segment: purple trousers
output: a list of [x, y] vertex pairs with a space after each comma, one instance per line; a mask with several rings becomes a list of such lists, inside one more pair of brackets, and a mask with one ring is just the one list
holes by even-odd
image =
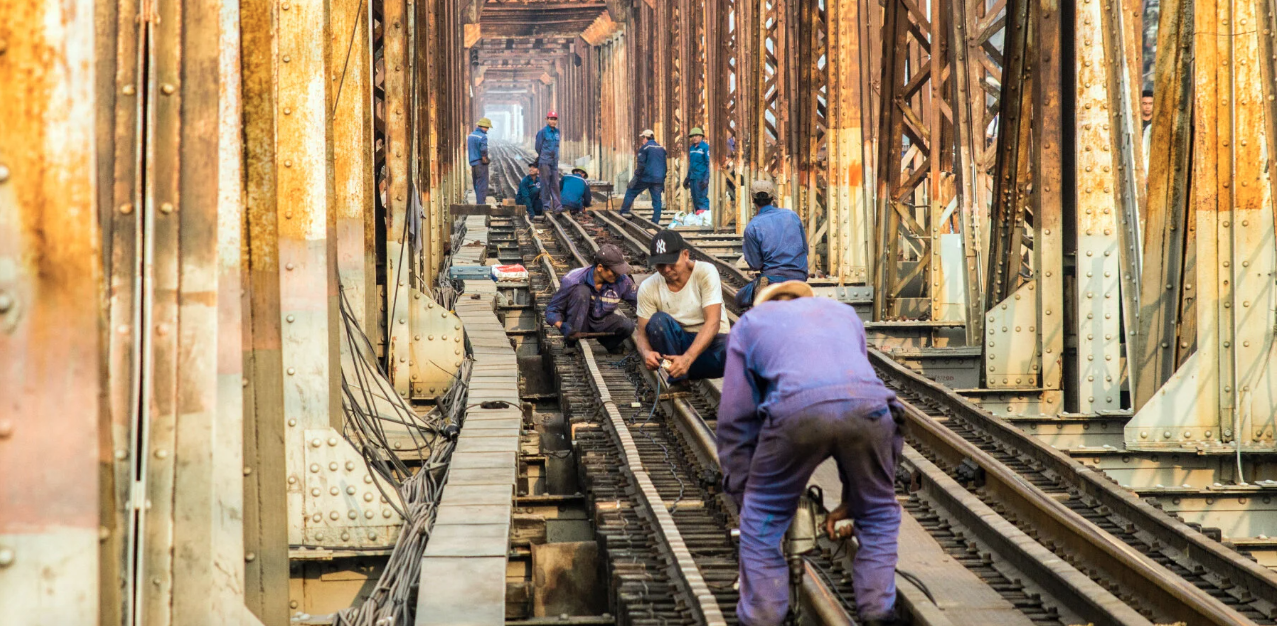
[[741, 624], [752, 626], [777, 626], [785, 620], [789, 603], [789, 572], [781, 544], [812, 473], [826, 458], [834, 457], [843, 485], [843, 502], [849, 504], [860, 548], [854, 558], [853, 585], [861, 619], [882, 619], [892, 614], [896, 595], [894, 580], [901, 509], [895, 497], [894, 478], [902, 448], [902, 435], [885, 404], [847, 400], [818, 403], [792, 415], [771, 415], [762, 426], [750, 463], [743, 495], [731, 494], [742, 505], [740, 517], [740, 595], [737, 610]]

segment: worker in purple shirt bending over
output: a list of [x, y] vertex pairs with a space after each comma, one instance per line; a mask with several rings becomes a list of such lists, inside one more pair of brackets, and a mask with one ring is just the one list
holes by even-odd
[[558, 328], [571, 347], [579, 340], [579, 333], [612, 333], [609, 337], [598, 338], [600, 343], [613, 354], [621, 350], [625, 339], [634, 332], [635, 322], [615, 312], [622, 300], [636, 305], [637, 288], [629, 275], [630, 268], [619, 248], [612, 244], [603, 244], [595, 255], [595, 265], [570, 271], [561, 279], [560, 286], [547, 307], [545, 317], [547, 323]]
[[851, 517], [860, 546], [854, 558], [853, 583], [859, 616], [869, 624], [892, 624], [896, 592], [894, 582], [901, 509], [895, 498], [894, 480], [903, 440], [892, 411], [901, 408], [869, 363], [863, 325], [851, 306], [816, 296], [804, 281], [788, 281], [761, 288], [753, 308], [741, 317], [730, 333], [716, 434], [725, 491], [740, 506], [740, 595], [737, 610], [741, 623], [752, 626], [779, 625], [786, 619], [789, 601], [789, 572], [781, 544], [812, 473], [826, 458], [834, 457], [842, 483], [841, 502], [830, 514], [825, 527], [832, 537], [835, 522]]

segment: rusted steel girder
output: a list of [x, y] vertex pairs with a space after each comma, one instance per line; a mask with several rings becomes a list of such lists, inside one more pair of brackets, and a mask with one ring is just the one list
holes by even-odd
[[[104, 354], [100, 283], [103, 275], [98, 223], [94, 209], [100, 189], [94, 175], [95, 113], [94, 13], [92, 3], [64, 3], [32, 0], [6, 4], [5, 42], [0, 50], [0, 74], [9, 95], [0, 102], [0, 264], [0, 354], [0, 397], [5, 398], [0, 423], [0, 498], [5, 504], [0, 520], [0, 603], [13, 616], [32, 616], [44, 623], [90, 624], [119, 617], [112, 606], [99, 615], [99, 603], [120, 598], [110, 590], [119, 583], [118, 553], [99, 552], [99, 539], [121, 531], [111, 522], [112, 510], [99, 501], [99, 474], [109, 486], [111, 439], [100, 374]], [[112, 575], [99, 577], [99, 566]]]
[[[1142, 354], [1158, 377], [1137, 387], [1137, 402], [1144, 400], [1124, 431], [1127, 447], [1151, 449], [1222, 445], [1237, 451], [1240, 473], [1242, 450], [1273, 450], [1277, 400], [1274, 396], [1273, 343], [1273, 273], [1277, 271], [1277, 224], [1274, 212], [1273, 152], [1258, 147], [1272, 145], [1277, 118], [1274, 89], [1274, 8], [1271, 0], [1241, 0], [1234, 2], [1173, 2], [1162, 5], [1156, 84], [1153, 131], [1148, 214], [1147, 264], [1141, 285], [1150, 332]], [[1180, 53], [1194, 60], [1189, 70], [1172, 64]], [[1169, 258], [1161, 265], [1151, 260], [1155, 253]], [[1247, 477], [1238, 474], [1234, 479], [1244, 484]], [[1191, 164], [1190, 172], [1175, 169]]]

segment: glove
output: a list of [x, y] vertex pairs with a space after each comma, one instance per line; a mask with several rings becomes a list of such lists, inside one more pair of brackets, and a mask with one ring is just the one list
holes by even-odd
[[490, 158], [486, 156], [482, 156], [484, 157], [481, 157], [481, 162], [486, 165], [490, 163]]
[[691, 187], [691, 183], [690, 178], [685, 178], [682, 185], [685, 189], [690, 189]]

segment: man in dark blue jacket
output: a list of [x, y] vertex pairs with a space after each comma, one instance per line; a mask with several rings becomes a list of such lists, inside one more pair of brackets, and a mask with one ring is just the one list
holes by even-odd
[[535, 162], [528, 165], [528, 175], [521, 180], [516, 197], [516, 203], [525, 206], [530, 219], [541, 215], [543, 211], [541, 196], [541, 182], [539, 177], [537, 164]]
[[750, 189], [751, 195], [758, 212], [745, 228], [743, 246], [743, 256], [750, 269], [760, 274], [737, 292], [736, 301], [740, 308], [745, 309], [752, 305], [756, 291], [769, 284], [795, 280], [805, 282], [808, 275], [808, 252], [805, 232], [800, 218], [796, 213], [773, 205], [775, 190], [774, 184], [768, 181], [760, 180], [752, 182]]
[[619, 248], [613, 244], [603, 244], [595, 255], [595, 265], [570, 271], [563, 277], [559, 288], [547, 307], [545, 317], [547, 323], [559, 329], [571, 346], [579, 340], [579, 333], [612, 333], [598, 340], [610, 352], [618, 352], [622, 347], [624, 340], [633, 333], [636, 322], [615, 312], [622, 300], [635, 306], [637, 289], [629, 274], [630, 268]]
[[490, 120], [486, 117], [479, 120], [476, 129], [467, 137], [468, 160], [472, 170], [472, 181], [475, 192], [475, 204], [486, 204], [489, 181], [488, 131], [492, 125]]
[[667, 155], [665, 149], [654, 140], [654, 131], [648, 129], [640, 133], [645, 142], [638, 151], [636, 169], [627, 189], [621, 209], [621, 214], [628, 215], [635, 199], [644, 191], [648, 191], [652, 200], [653, 210], [652, 221], [659, 224], [662, 208], [662, 195], [667, 169]]
[[560, 149], [561, 132], [557, 129], [558, 117], [556, 111], [550, 111], [547, 115], [547, 125], [537, 133], [535, 147], [538, 157], [538, 166], [543, 179], [541, 187], [541, 203], [543, 207], [557, 213], [562, 211], [562, 204], [560, 198], [560, 176], [558, 168]]
[[689, 189], [691, 195], [694, 211], [698, 213], [709, 209], [709, 201], [708, 194], [710, 179], [710, 152], [709, 145], [704, 139], [704, 132], [700, 127], [691, 129], [689, 140], [688, 172], [683, 183], [684, 188]]
[[571, 174], [562, 178], [561, 189], [561, 197], [562, 205], [575, 215], [581, 213], [584, 207], [589, 207], [592, 203], [591, 193], [587, 181], [588, 174], [583, 168], [574, 168]]

